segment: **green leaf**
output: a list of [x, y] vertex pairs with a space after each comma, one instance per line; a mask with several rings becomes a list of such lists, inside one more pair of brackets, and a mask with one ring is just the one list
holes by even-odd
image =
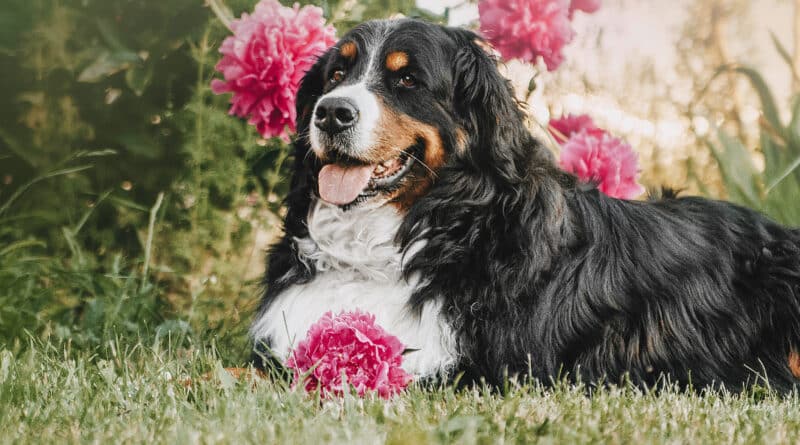
[[751, 207], [760, 208], [762, 200], [760, 192], [761, 186], [758, 173], [752, 162], [750, 153], [740, 141], [728, 135], [722, 130], [718, 130], [718, 136], [722, 150], [709, 141], [707, 143], [720, 168], [730, 199]]
[[752, 68], [743, 66], [736, 66], [733, 70], [746, 76], [759, 96], [762, 106], [764, 116], [767, 121], [776, 131], [780, 131], [784, 128], [780, 118], [780, 114], [772, 93], [763, 77], [758, 71]]
[[128, 86], [134, 93], [137, 96], [141, 97], [151, 83], [153, 76], [153, 63], [145, 63], [134, 66], [126, 71], [125, 79]]
[[104, 51], [90, 64], [80, 73], [77, 80], [80, 82], [91, 83], [95, 83], [122, 70], [129, 68], [132, 64], [140, 61], [139, 55], [129, 51], [113, 52]]
[[103, 150], [80, 151], [76, 152], [75, 154], [70, 157], [73, 159], [81, 158], [100, 157], [113, 156], [117, 154], [117, 150], [111, 149], [101, 149]]
[[0, 257], [5, 256], [14, 251], [31, 247], [46, 247], [46, 244], [44, 242], [37, 240], [24, 240], [20, 241], [14, 242], [2, 249], [0, 249]]
[[13, 203], [17, 199], [31, 187], [37, 183], [50, 178], [72, 174], [92, 168], [93, 166], [85, 165], [74, 167], [61, 169], [48, 172], [29, 181], [18, 188], [13, 195], [11, 195], [8, 199], [0, 208], [0, 215], [6, 212]]
[[768, 124], [772, 126], [776, 131], [782, 131], [783, 125], [780, 118], [780, 114], [772, 93], [762, 75], [756, 70], [750, 67], [734, 64], [720, 66], [704, 89], [702, 94], [705, 94], [709, 86], [716, 78], [725, 73], [733, 71], [746, 76], [758, 95], [762, 106], [764, 116]]
[[800, 156], [800, 94], [796, 94], [792, 99], [790, 122], [787, 128], [789, 139], [789, 148], [792, 155]]
[[795, 79], [797, 79], [797, 74], [794, 68], [794, 62], [792, 57], [788, 50], [786, 49], [775, 34], [774, 32], [770, 32], [770, 35], [775, 46], [778, 52], [782, 58], [789, 66]]
[[800, 156], [791, 163], [779, 174], [777, 178], [772, 181], [768, 186], [766, 192], [768, 194], [776, 187], [782, 182], [793, 172], [800, 166]]

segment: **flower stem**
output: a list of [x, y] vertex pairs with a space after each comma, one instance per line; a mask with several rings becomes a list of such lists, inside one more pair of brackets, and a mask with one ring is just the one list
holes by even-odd
[[231, 31], [231, 24], [234, 19], [234, 17], [230, 9], [226, 6], [222, 0], [206, 0], [206, 5], [211, 8], [212, 11], [219, 20]]

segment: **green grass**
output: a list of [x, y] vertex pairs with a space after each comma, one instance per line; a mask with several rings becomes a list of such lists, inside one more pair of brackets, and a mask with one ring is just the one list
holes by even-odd
[[[22, 352], [0, 351], [0, 435], [5, 443], [108, 443], [411, 443], [683, 443], [796, 443], [800, 438], [800, 398], [782, 399], [763, 392], [688, 394], [668, 390], [657, 395], [626, 388], [605, 389], [587, 397], [583, 388], [564, 385], [549, 390], [533, 385], [512, 385], [505, 396], [482, 389], [455, 391], [450, 388], [413, 388], [393, 400], [345, 398], [321, 403], [316, 397], [292, 390], [282, 383], [262, 380], [253, 384], [232, 380], [221, 370], [224, 364], [213, 346], [168, 347], [164, 341], [148, 346], [141, 343], [126, 347], [116, 340], [92, 352], [69, 351], [69, 344], [58, 346], [33, 340]], [[186, 377], [195, 377], [195, 384], [188, 387], [183, 384]], [[208, 371], [215, 377], [209, 380], [197, 379]]]

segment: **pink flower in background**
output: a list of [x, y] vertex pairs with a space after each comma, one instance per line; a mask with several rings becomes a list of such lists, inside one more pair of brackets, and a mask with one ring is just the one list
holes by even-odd
[[563, 144], [565, 142], [576, 133], [586, 130], [592, 132], [601, 131], [595, 124], [592, 118], [586, 114], [579, 115], [567, 114], [558, 119], [554, 119], [550, 120], [548, 128], [549, 131], [559, 144]]
[[262, 0], [256, 6], [252, 15], [244, 14], [230, 25], [233, 35], [224, 40], [220, 49], [223, 57], [215, 68], [223, 74], [224, 80], [214, 79], [211, 85], [213, 91], [218, 94], [232, 92], [230, 114], [247, 118], [263, 137], [279, 136], [288, 141], [287, 129], [295, 132], [295, 99], [302, 77], [324, 51], [335, 43], [335, 28], [325, 25], [321, 8], [310, 6], [300, 8], [297, 4], [292, 8], [282, 6], [277, 0]]
[[480, 18], [480, 30], [487, 39], [500, 53], [505, 59], [516, 58], [533, 63], [541, 56], [549, 71], [557, 69], [564, 60], [562, 49], [573, 40], [574, 34], [570, 20], [570, 0], [481, 0], [478, 5]]
[[369, 392], [377, 392], [382, 398], [387, 398], [403, 390], [413, 379], [401, 367], [404, 346], [397, 337], [393, 336], [375, 323], [375, 316], [358, 311], [343, 312], [336, 316], [328, 312], [308, 330], [306, 339], [299, 343], [287, 362], [287, 367], [294, 370], [295, 384], [305, 376], [305, 390], [312, 391], [319, 388], [323, 396], [342, 395], [346, 390], [348, 385], [356, 389], [357, 393], [362, 396]]
[[570, 5], [569, 12], [571, 18], [576, 10], [582, 11], [586, 13], [593, 13], [600, 9], [601, 5], [601, 0], [572, 0]]
[[573, 135], [562, 146], [559, 165], [565, 170], [574, 174], [584, 181], [589, 182], [593, 181], [597, 183], [599, 190], [609, 196], [622, 199], [633, 199], [644, 191], [643, 187], [637, 182], [638, 170], [638, 163], [637, 156], [629, 144], [603, 131], [592, 131], [585, 129]]

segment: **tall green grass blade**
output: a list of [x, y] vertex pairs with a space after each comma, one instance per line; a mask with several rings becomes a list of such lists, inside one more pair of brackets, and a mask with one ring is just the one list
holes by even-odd
[[77, 235], [81, 230], [90, 217], [94, 212], [97, 207], [111, 194], [112, 190], [107, 190], [95, 201], [94, 205], [89, 208], [84, 214], [79, 222], [70, 230], [73, 235]]
[[792, 98], [790, 122], [787, 128], [789, 147], [792, 154], [796, 156], [800, 156], [800, 94], [797, 94]]
[[736, 139], [726, 134], [723, 130], [718, 130], [718, 137], [722, 148], [717, 147], [711, 141], [706, 142], [718, 164], [731, 199], [742, 204], [758, 208], [761, 203], [761, 185], [758, 179], [759, 175], [752, 161], [749, 151]]
[[15, 251], [32, 247], [44, 247], [46, 243], [36, 240], [23, 240], [16, 242], [12, 243], [4, 248], [0, 250], [0, 258], [1, 258]]
[[798, 157], [774, 180], [767, 186], [766, 193], [768, 194], [795, 171], [800, 165], [800, 157]]
[[164, 194], [162, 191], [158, 196], [156, 201], [150, 212], [148, 231], [145, 249], [143, 272], [142, 276], [141, 289], [144, 290], [148, 282], [148, 278], [152, 249], [153, 237], [155, 229], [156, 216], [162, 204], [164, 198]]
[[62, 169], [53, 171], [37, 177], [20, 186], [6, 201], [0, 208], [0, 215], [3, 215], [13, 203], [29, 189], [36, 184], [42, 181], [52, 178], [71, 174], [90, 169], [93, 166], [87, 165]]
[[747, 77], [759, 97], [762, 106], [764, 118], [776, 131], [780, 131], [784, 128], [781, 121], [780, 114], [772, 93], [762, 75], [756, 70], [749, 67], [736, 65], [732, 67], [729, 66], [721, 68], [722, 72], [732, 70], [741, 74]]
[[778, 52], [782, 59], [786, 62], [795, 81], [800, 81], [800, 76], [797, 72], [795, 68], [793, 58], [791, 54], [781, 42], [778, 38], [774, 32], [770, 32], [771, 38]]

